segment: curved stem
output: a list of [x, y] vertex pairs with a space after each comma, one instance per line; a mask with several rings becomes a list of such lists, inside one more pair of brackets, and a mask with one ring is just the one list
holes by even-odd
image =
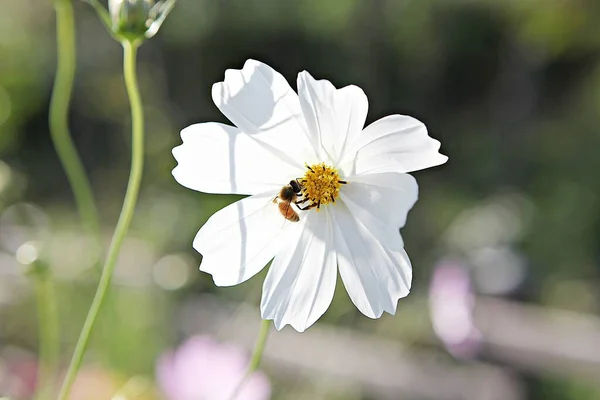
[[54, 285], [51, 278], [51, 272], [47, 266], [36, 263], [33, 267], [33, 275], [35, 291], [37, 303], [39, 347], [38, 373], [36, 387], [36, 399], [46, 399], [53, 392], [60, 352], [60, 337], [59, 330], [58, 315]]
[[144, 132], [142, 103], [138, 88], [136, 70], [136, 57], [139, 44], [127, 41], [123, 41], [124, 53], [124, 76], [130, 103], [132, 119], [132, 161], [127, 189], [123, 205], [115, 231], [108, 251], [108, 255], [101, 275], [97, 290], [78, 340], [64, 381], [58, 399], [63, 400], [67, 399], [78, 370], [80, 366], [87, 343], [98, 314], [108, 290], [121, 246], [125, 238], [133, 216], [142, 177], [143, 163], [143, 146]]
[[267, 339], [270, 328], [270, 320], [262, 320], [260, 329], [256, 344], [255, 345], [251, 359], [248, 365], [247, 371], [235, 389], [232, 393], [230, 400], [235, 400], [239, 394], [245, 383], [252, 373], [256, 371], [259, 367], [266, 344]]
[[91, 187], [69, 131], [68, 117], [76, 65], [75, 48], [75, 26], [72, 0], [55, 0], [54, 5], [56, 12], [57, 36], [57, 70], [50, 104], [49, 117], [49, 125], [52, 141], [66, 174], [71, 187], [84, 229], [98, 241], [100, 236], [100, 227], [98, 211], [94, 199]]

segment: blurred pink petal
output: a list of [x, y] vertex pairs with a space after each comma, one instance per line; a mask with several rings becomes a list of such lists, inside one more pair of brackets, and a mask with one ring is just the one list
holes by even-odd
[[6, 395], [15, 400], [26, 399], [32, 398], [35, 390], [37, 371], [37, 363], [35, 357], [28, 352], [15, 348], [8, 348], [3, 350], [0, 359], [0, 395]]
[[[196, 400], [200, 398], [208, 400], [225, 400], [230, 399], [239, 383], [243, 378], [248, 361], [246, 354], [239, 348], [225, 344], [221, 344], [209, 336], [196, 336], [189, 339], [176, 350], [162, 355], [157, 364], [157, 381], [167, 400]], [[270, 398], [271, 390], [270, 383], [265, 375], [259, 371], [249, 377], [234, 400], [264, 400]]]
[[434, 331], [450, 353], [457, 357], [469, 358], [475, 355], [479, 349], [480, 343], [480, 334], [473, 324], [472, 315], [474, 304], [474, 297], [472, 292], [470, 278], [466, 267], [458, 261], [442, 260], [435, 268], [430, 286], [429, 297], [431, 319]]

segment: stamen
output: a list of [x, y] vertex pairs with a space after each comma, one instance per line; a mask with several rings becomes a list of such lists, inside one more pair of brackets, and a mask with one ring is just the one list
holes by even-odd
[[306, 165], [307, 170], [305, 176], [296, 180], [301, 184], [302, 194], [302, 198], [310, 203], [307, 209], [316, 208], [318, 212], [321, 205], [325, 205], [331, 203], [335, 203], [335, 199], [339, 196], [340, 186], [348, 183], [340, 178], [338, 170], [324, 163], [319, 164]]

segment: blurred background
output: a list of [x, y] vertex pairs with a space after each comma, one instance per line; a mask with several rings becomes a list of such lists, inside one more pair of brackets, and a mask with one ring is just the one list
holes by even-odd
[[[399, 303], [397, 315], [368, 320], [352, 305], [341, 283], [329, 311], [308, 332], [299, 335], [289, 327], [270, 336], [262, 365], [261, 390], [247, 393], [247, 399], [284, 399], [577, 400], [600, 399], [600, 111], [600, 3], [596, 0], [193, 0], [180, 0], [156, 37], [144, 44], [139, 53], [139, 75], [147, 122], [146, 165], [137, 212], [116, 271], [113, 288], [94, 333], [78, 385], [84, 389], [77, 399], [191, 399], [169, 393], [160, 361], [192, 336], [219, 354], [221, 347], [243, 358], [251, 351], [260, 323], [258, 307], [265, 271], [238, 287], [216, 288], [208, 275], [197, 271], [201, 258], [190, 246], [194, 235], [211, 214], [240, 197], [201, 194], [179, 186], [170, 175], [175, 163], [170, 150], [180, 143], [179, 130], [193, 122], [226, 121], [211, 101], [210, 85], [223, 79], [226, 68], [241, 68], [246, 58], [256, 58], [282, 72], [295, 89], [296, 74], [304, 69], [341, 87], [353, 83], [365, 89], [370, 101], [368, 123], [394, 112], [411, 115], [423, 121], [451, 160], [443, 166], [415, 173], [421, 194], [402, 233], [415, 271], [411, 295]], [[33, 260], [50, 266], [57, 286], [63, 362], [67, 363], [95, 289], [97, 254], [93, 239], [83, 235], [70, 188], [50, 140], [47, 119], [56, 59], [54, 11], [50, 0], [3, 1], [0, 16], [0, 392], [16, 400], [30, 399], [36, 361], [37, 324], [34, 288], [27, 273]], [[129, 108], [121, 71], [121, 47], [110, 38], [90, 6], [76, 1], [78, 65], [71, 115], [72, 133], [92, 183], [102, 217], [104, 241], [108, 243], [121, 206], [129, 170], [130, 133]], [[179, 351], [201, 360], [208, 352], [185, 344]], [[193, 369], [197, 382], [207, 379], [200, 369]]]

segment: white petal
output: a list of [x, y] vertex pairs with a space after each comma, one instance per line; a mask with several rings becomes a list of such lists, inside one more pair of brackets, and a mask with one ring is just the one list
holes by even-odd
[[412, 277], [412, 268], [408, 256], [404, 250], [396, 251], [386, 250], [369, 231], [353, 217], [349, 210], [342, 205], [333, 208], [334, 240], [340, 273], [349, 296], [358, 309], [366, 316], [372, 318], [379, 318], [384, 311], [391, 314], [395, 313], [398, 300], [409, 294]]
[[311, 161], [315, 157], [313, 148], [307, 137], [306, 128], [298, 97], [283, 76], [264, 63], [248, 59], [241, 70], [228, 69], [225, 73], [225, 80], [214, 84], [212, 90], [212, 97], [214, 102], [224, 115], [246, 134], [256, 135], [256, 139], [270, 145], [273, 152], [302, 168], [307, 160]]
[[357, 174], [387, 172], [396, 172], [405, 173], [431, 167], [445, 163], [448, 157], [439, 153], [440, 142], [430, 137], [424, 124], [416, 119], [408, 116], [398, 115], [391, 115], [378, 120], [366, 127], [355, 142], [352, 150], [346, 154], [344, 172], [351, 174]]
[[263, 144], [252, 137], [240, 132], [237, 128], [217, 123], [202, 123], [189, 126], [181, 132], [183, 144], [173, 149], [173, 154], [179, 164], [173, 171], [174, 178], [181, 184], [191, 189], [209, 193], [257, 194], [269, 190], [276, 191], [292, 179], [302, 175], [305, 170], [290, 165], [286, 163], [265, 148]]
[[281, 250], [274, 259], [263, 286], [263, 293], [261, 303], [261, 314], [263, 319], [273, 319], [278, 330], [289, 324], [300, 333], [314, 323], [327, 309], [332, 301], [335, 288], [337, 271], [335, 254], [332, 247], [332, 229], [326, 209], [318, 212], [307, 213], [300, 223], [304, 226]]
[[345, 151], [355, 140], [364, 126], [368, 110], [368, 100], [362, 89], [352, 85], [337, 90], [328, 80], [315, 80], [308, 72], [304, 71], [298, 75], [298, 91], [302, 108], [313, 142], [320, 143], [321, 157], [327, 157], [332, 164], [337, 165]]
[[399, 229], [405, 225], [408, 212], [412, 207], [418, 198], [418, 186], [415, 179], [407, 174], [389, 173], [365, 174], [348, 178], [348, 184], [341, 186], [340, 197], [353, 215], [368, 229], [383, 246], [389, 249], [398, 251], [403, 248], [403, 241]]
[[213, 215], [200, 230], [194, 239], [193, 247], [204, 256], [199, 270], [212, 274], [216, 286], [228, 286], [242, 283], [256, 274], [275, 256], [285, 238], [286, 230], [294, 230], [294, 224], [286, 220], [280, 215], [277, 205], [272, 203], [275, 193], [264, 193], [243, 199], [224, 208]]

